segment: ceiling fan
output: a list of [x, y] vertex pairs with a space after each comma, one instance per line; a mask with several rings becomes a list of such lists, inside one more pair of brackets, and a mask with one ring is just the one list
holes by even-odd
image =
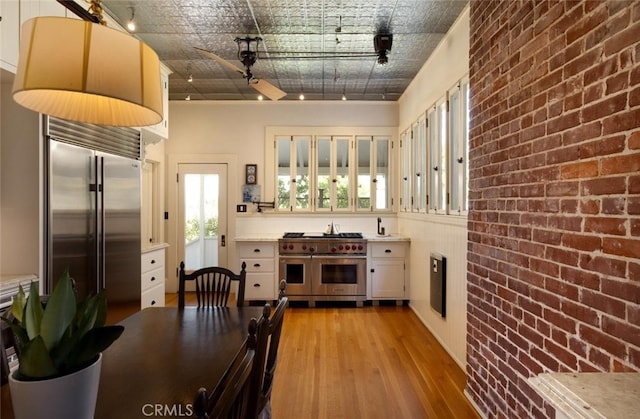
[[[255, 63], [258, 57], [257, 55], [258, 45], [262, 39], [258, 37], [247, 37], [241, 38], [235, 38], [235, 41], [238, 45], [238, 57], [245, 69], [240, 68], [210, 51], [197, 47], [193, 47], [202, 54], [212, 59], [231, 70], [240, 73], [246, 79], [250, 87], [272, 100], [277, 101], [288, 94], [270, 83], [264, 80], [256, 78], [251, 72], [251, 68]], [[255, 49], [251, 49], [251, 44], [255, 42]]]

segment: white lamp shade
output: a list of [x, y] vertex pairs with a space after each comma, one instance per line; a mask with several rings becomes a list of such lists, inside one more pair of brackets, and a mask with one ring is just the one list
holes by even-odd
[[163, 118], [162, 95], [159, 60], [156, 53], [144, 43], [125, 33], [94, 23], [76, 19], [56, 17], [39, 17], [26, 21], [23, 25], [18, 65], [13, 87], [14, 101], [31, 110], [69, 120], [108, 126], [146, 126], [159, 123]]

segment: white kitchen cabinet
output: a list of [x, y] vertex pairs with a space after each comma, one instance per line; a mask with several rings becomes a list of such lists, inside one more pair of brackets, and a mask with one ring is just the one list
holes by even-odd
[[408, 269], [408, 241], [394, 241], [387, 239], [385, 240], [368, 242], [368, 269], [367, 298], [371, 300], [395, 300], [399, 303], [408, 297], [406, 288]]
[[4, 69], [12, 73], [16, 74], [19, 52], [21, 26], [25, 21], [34, 17], [43, 16], [65, 16], [66, 9], [54, 0], [2, 0], [0, 3], [0, 68]]
[[147, 250], [142, 250], [141, 261], [141, 269], [142, 273], [141, 284], [141, 309], [153, 306], [162, 308], [165, 304], [165, 247], [154, 247]]
[[237, 271], [239, 272], [242, 262], [246, 263], [245, 301], [258, 300], [277, 300], [276, 273], [276, 249], [277, 243], [274, 241], [245, 241], [238, 243], [237, 248], [239, 258]]
[[168, 85], [171, 72], [168, 67], [161, 63], [160, 66], [160, 75], [162, 88], [163, 110], [163, 118], [161, 122], [155, 125], [144, 127], [142, 129], [142, 139], [147, 144], [153, 144], [168, 138], [168, 134], [169, 130], [168, 126], [169, 110], [169, 90]]

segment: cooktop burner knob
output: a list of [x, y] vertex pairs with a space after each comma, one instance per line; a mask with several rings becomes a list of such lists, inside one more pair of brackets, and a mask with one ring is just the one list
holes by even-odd
[[345, 249], [344, 248], [344, 246], [343, 245], [339, 245], [338, 249], [341, 250]]
[[282, 247], [283, 250], [286, 250], [287, 249], [287, 245], [285, 244], [283, 244]]
[[315, 253], [315, 248], [311, 247], [309, 248], [309, 252], [313, 253], [314, 251]]
[[346, 245], [345, 248], [347, 251], [351, 249], [351, 246], [350, 245]]
[[306, 250], [307, 248], [307, 247], [304, 243], [302, 246], [302, 250]]
[[358, 250], [363, 250], [363, 246], [362, 245], [358, 245]]
[[331, 252], [335, 253], [337, 251], [336, 247], [332, 247], [331, 250]]
[[288, 248], [289, 250], [293, 250], [294, 247], [293, 244], [289, 244]]

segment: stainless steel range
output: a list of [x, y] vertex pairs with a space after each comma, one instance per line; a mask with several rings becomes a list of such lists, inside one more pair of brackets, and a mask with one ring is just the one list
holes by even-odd
[[283, 238], [279, 239], [279, 279], [286, 279], [287, 285], [286, 293], [291, 300], [304, 300], [309, 302], [309, 306], [314, 306], [316, 301], [331, 300], [354, 301], [360, 306], [366, 298], [366, 256], [367, 242], [360, 233], [338, 233], [334, 234], [316, 233], [285, 233]]

